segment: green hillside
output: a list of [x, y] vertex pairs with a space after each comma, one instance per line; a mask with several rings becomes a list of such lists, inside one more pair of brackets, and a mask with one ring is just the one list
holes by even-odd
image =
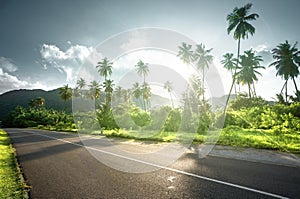
[[[0, 121], [2, 121], [15, 107], [19, 105], [24, 107], [28, 107], [29, 102], [33, 99], [40, 97], [44, 98], [46, 102], [45, 106], [47, 107], [45, 108], [52, 108], [56, 110], [64, 110], [67, 112], [71, 112], [72, 110], [72, 100], [69, 100], [65, 102], [61, 99], [59, 93], [59, 89], [55, 89], [50, 91], [45, 91], [40, 89], [36, 89], [32, 90], [20, 89], [22, 90], [18, 90], [10, 91], [0, 95]], [[152, 94], [151, 100], [150, 100], [152, 105], [157, 106], [162, 106], [166, 105], [171, 104], [169, 100], [160, 96]]]
[[72, 108], [72, 102], [70, 101], [65, 102], [60, 98], [59, 94], [59, 90], [57, 89], [49, 91], [45, 91], [40, 89], [32, 90], [20, 89], [22, 90], [18, 90], [10, 91], [0, 95], [0, 121], [4, 119], [9, 113], [12, 110], [17, 106], [19, 105], [24, 107], [28, 107], [29, 102], [33, 99], [40, 97], [44, 98], [46, 102], [45, 106], [48, 108], [52, 108], [58, 110], [64, 110], [68, 112], [71, 112]]

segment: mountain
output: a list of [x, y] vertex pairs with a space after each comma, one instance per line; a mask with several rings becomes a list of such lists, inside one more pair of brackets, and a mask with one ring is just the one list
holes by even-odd
[[64, 110], [67, 112], [71, 112], [72, 103], [71, 100], [64, 102], [60, 97], [59, 93], [59, 89], [55, 89], [50, 91], [46, 91], [39, 89], [29, 90], [23, 89], [18, 90], [10, 91], [0, 95], [0, 121], [4, 119], [15, 107], [19, 105], [24, 107], [28, 107], [29, 102], [33, 99], [40, 97], [44, 98], [46, 103], [44, 104], [48, 108], [52, 108], [58, 110]]
[[[64, 110], [67, 112], [72, 112], [72, 100], [69, 100], [65, 102], [61, 99], [59, 93], [59, 89], [55, 89], [50, 91], [46, 91], [39, 89], [30, 90], [24, 89], [20, 89], [22, 90], [18, 90], [10, 91], [0, 95], [0, 121], [2, 121], [15, 107], [19, 105], [19, 106], [28, 107], [29, 102], [33, 99], [40, 97], [44, 98], [46, 103], [45, 104], [46, 108], [52, 108], [56, 110]], [[150, 100], [153, 107], [168, 105], [172, 106], [170, 100], [165, 98], [158, 95], [152, 94], [152, 96]]]
[[[228, 95], [225, 95], [221, 97], [213, 97], [208, 100], [211, 104], [213, 109], [222, 108], [222, 109], [225, 108], [225, 105]], [[237, 97], [235, 96], [237, 95], [233, 94], [231, 95], [230, 96], [229, 101], [233, 100]]]
[[[71, 113], [72, 111], [72, 99], [65, 102], [61, 99], [59, 93], [59, 89], [49, 90], [51, 91], [45, 91], [40, 89], [36, 89], [32, 90], [20, 89], [22, 90], [18, 90], [10, 91], [0, 95], [0, 121], [2, 121], [15, 107], [19, 105], [24, 107], [28, 107], [29, 102], [33, 99], [40, 97], [44, 98], [46, 103], [44, 104], [48, 108], [52, 108], [56, 110], [64, 110]], [[152, 108], [156, 108], [162, 106], [168, 105], [171, 106], [171, 101], [168, 99], [158, 95], [152, 94], [151, 99], [150, 98]], [[227, 99], [227, 95], [221, 97], [212, 97], [210, 100], [215, 110], [218, 106], [224, 108], [226, 99]], [[232, 95], [229, 100], [235, 99], [236, 95]], [[175, 104], [179, 105], [181, 103], [174, 101]]]

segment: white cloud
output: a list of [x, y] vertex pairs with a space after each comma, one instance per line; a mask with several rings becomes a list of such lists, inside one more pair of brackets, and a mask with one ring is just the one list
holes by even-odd
[[259, 45], [255, 47], [252, 47], [254, 51], [255, 50], [256, 52], [267, 51], [268, 51], [268, 49], [267, 45], [263, 44]]
[[0, 57], [0, 69], [1, 67], [4, 71], [9, 72], [15, 72], [18, 68], [13, 62], [11, 59], [3, 57]]
[[136, 30], [131, 33], [131, 36], [126, 43], [124, 43], [119, 47], [126, 52], [126, 51], [135, 50], [133, 49], [144, 47], [149, 45], [147, 40], [147, 36], [143, 32]]
[[71, 46], [65, 51], [63, 51], [58, 47], [54, 45], [48, 44], [43, 44], [41, 50], [40, 49], [41, 56], [43, 60], [43, 66], [45, 69], [49, 67], [53, 67], [57, 69], [59, 71], [66, 74], [66, 81], [69, 83], [75, 80], [76, 78], [76, 74], [80, 67], [88, 56], [90, 55], [93, 50], [93, 48], [80, 45], [72, 45], [69, 43]]
[[21, 80], [17, 77], [6, 72], [5, 73], [1, 67], [0, 69], [0, 94], [1, 94], [10, 90], [25, 89], [42, 89], [47, 90], [51, 89], [46, 85], [40, 82], [36, 82], [32, 83], [27, 81]]

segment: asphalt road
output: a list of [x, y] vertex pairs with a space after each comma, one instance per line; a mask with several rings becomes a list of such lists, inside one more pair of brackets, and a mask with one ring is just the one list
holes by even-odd
[[[208, 156], [204, 158], [199, 158], [196, 154], [190, 153], [185, 154], [173, 164], [168, 167], [158, 167], [158, 170], [145, 173], [132, 173], [119, 171], [105, 165], [93, 157], [82, 145], [82, 143], [77, 134], [71, 134], [43, 131], [23, 129], [6, 129], [17, 152], [18, 159], [24, 173], [25, 178], [32, 187], [29, 194], [31, 198], [285, 198], [300, 198], [300, 169], [295, 167], [290, 167], [232, 159]], [[146, 161], [139, 166], [149, 166]]]

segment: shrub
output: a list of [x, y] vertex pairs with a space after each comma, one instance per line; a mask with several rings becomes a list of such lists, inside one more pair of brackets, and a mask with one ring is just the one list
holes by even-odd
[[151, 121], [151, 117], [150, 117], [149, 113], [146, 112], [141, 110], [139, 107], [135, 107], [130, 111], [130, 115], [132, 119], [137, 126], [142, 127], [149, 125]]
[[163, 127], [163, 129], [164, 131], [177, 132], [181, 123], [181, 113], [179, 109], [174, 109], [170, 111], [168, 115], [167, 119]]

